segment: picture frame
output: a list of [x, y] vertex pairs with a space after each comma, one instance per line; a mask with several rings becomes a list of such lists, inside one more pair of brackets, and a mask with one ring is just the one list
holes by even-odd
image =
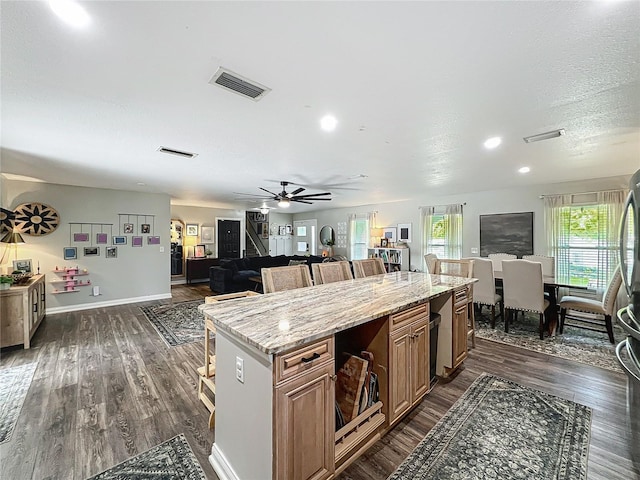
[[146, 238], [148, 239], [148, 245], [159, 245], [160, 243], [160, 236], [150, 236]]
[[194, 247], [194, 257], [197, 258], [204, 258], [205, 256], [205, 245], [203, 244], [199, 244]]
[[[298, 227], [298, 235], [301, 236], [305, 236], [306, 234], [306, 227]], [[288, 224], [286, 226], [285, 224], [286, 234], [291, 234], [293, 233], [293, 229], [292, 225]], [[304, 229], [304, 233], [300, 234], [300, 229]]]
[[13, 260], [13, 271], [21, 271], [25, 273], [33, 273], [32, 266], [32, 260], [30, 259], [16, 259], [18, 260]]
[[127, 237], [123, 236], [114, 236], [112, 239], [113, 246], [114, 245], [123, 245], [127, 244]]
[[63, 256], [64, 260], [70, 260], [77, 259], [77, 248], [75, 247], [64, 247], [63, 250]]
[[205, 243], [214, 243], [214, 227], [210, 226], [202, 226], [201, 229], [201, 241]]
[[387, 227], [383, 228], [383, 233], [382, 238], [387, 239], [387, 240], [391, 245], [391, 243], [395, 243], [397, 240], [397, 231], [396, 227]]
[[198, 234], [198, 224], [191, 224], [187, 223], [186, 226], [186, 230], [185, 235], [188, 236], [197, 236]]
[[142, 247], [143, 245], [143, 237], [141, 236], [133, 236], [132, 239], [132, 244], [131, 242], [132, 247]]
[[479, 216], [480, 245], [480, 255], [485, 257], [493, 253], [506, 253], [513, 254], [520, 258], [524, 255], [531, 255], [534, 251], [534, 212], [514, 212], [512, 213], [488, 214], [483, 214]]
[[285, 226], [279, 226], [278, 230], [278, 234], [280, 235], [284, 235], [286, 234], [286, 230]]
[[134, 224], [132, 223], [125, 223], [123, 226], [123, 232], [126, 234], [130, 234], [134, 233]]
[[269, 224], [267, 223], [262, 223], [262, 227], [261, 238], [264, 239], [268, 239], [269, 237]]
[[381, 238], [380, 243], [380, 247], [383, 248], [388, 248], [389, 242], [387, 238]]
[[96, 236], [96, 243], [99, 244], [107, 244], [108, 240], [108, 235], [105, 233], [98, 233]]
[[151, 230], [151, 228], [150, 224], [141, 224], [140, 234], [150, 234]]
[[99, 256], [99, 247], [84, 247], [84, 256]]
[[89, 241], [89, 233], [74, 233], [73, 236], [73, 241], [76, 242], [84, 242]]
[[105, 248], [105, 257], [108, 258], [117, 258], [117, 247], [115, 246], [109, 246]]
[[398, 242], [411, 243], [412, 235], [412, 223], [399, 223], [397, 226], [398, 238]]

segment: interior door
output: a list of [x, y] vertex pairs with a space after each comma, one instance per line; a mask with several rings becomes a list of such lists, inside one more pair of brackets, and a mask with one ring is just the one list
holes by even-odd
[[240, 252], [241, 248], [240, 239], [240, 220], [218, 220], [217, 225], [217, 234], [218, 258], [240, 258]]
[[294, 255], [317, 255], [316, 246], [316, 238], [317, 220], [313, 219], [314, 220], [293, 221], [293, 251]]

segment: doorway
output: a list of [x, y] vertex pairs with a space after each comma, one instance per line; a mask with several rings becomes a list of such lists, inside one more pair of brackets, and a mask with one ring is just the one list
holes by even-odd
[[244, 221], [240, 219], [217, 218], [217, 257], [221, 259], [234, 258], [241, 258], [241, 253], [244, 253], [244, 237], [241, 233]]
[[316, 218], [311, 220], [295, 221], [293, 223], [293, 249], [295, 255], [317, 255], [316, 235], [317, 223]]
[[170, 234], [171, 242], [171, 274], [172, 278], [176, 277], [180, 277], [184, 275], [184, 266], [183, 243], [184, 224], [181, 220], [171, 219], [171, 226]]

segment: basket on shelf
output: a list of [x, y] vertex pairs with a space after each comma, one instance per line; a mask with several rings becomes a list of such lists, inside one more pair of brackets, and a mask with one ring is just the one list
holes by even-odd
[[12, 277], [14, 285], [18, 285], [23, 284], [28, 282], [29, 280], [33, 275], [33, 273], [26, 273], [22, 272], [24, 273], [19, 273], [11, 274], [10, 276]]

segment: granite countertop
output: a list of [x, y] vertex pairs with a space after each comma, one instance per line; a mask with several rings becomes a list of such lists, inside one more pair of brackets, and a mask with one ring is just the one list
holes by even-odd
[[381, 317], [416, 305], [456, 288], [477, 281], [473, 279], [404, 271], [327, 284], [203, 305], [199, 308], [216, 326], [266, 354], [277, 354]]

